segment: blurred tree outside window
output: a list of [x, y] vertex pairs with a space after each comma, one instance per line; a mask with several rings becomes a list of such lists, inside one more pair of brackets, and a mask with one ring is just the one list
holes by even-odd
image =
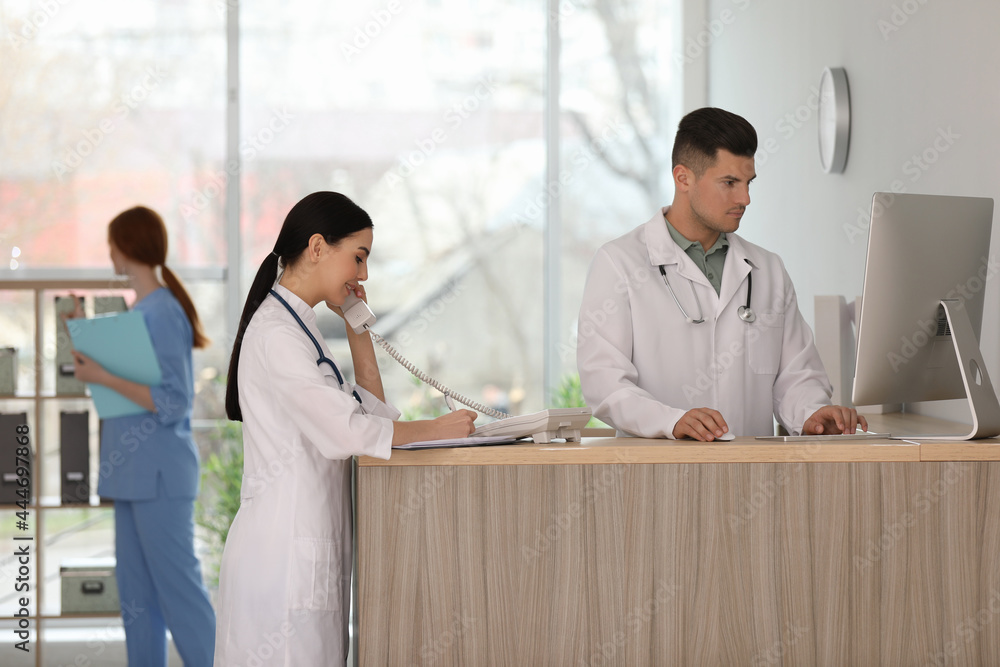
[[[586, 271], [596, 248], [646, 220], [670, 197], [670, 151], [679, 78], [675, 3], [649, 0], [563, 0], [556, 5], [561, 37], [559, 64], [559, 182], [546, 184], [546, 152], [553, 138], [545, 136], [547, 3], [543, 0], [438, 0], [320, 3], [313, 0], [246, 0], [240, 3], [240, 127], [226, 126], [226, 3], [188, 0], [106, 0], [85, 4], [0, 0], [0, 268], [107, 267], [106, 223], [119, 211], [140, 202], [161, 211], [170, 229], [172, 266], [221, 266], [226, 262], [225, 221], [228, 208], [239, 204], [243, 266], [238, 268], [244, 290], [272, 245], [288, 209], [305, 194], [322, 188], [347, 193], [372, 215], [376, 231], [367, 293], [379, 319], [375, 328], [415, 364], [463, 394], [514, 412], [536, 411], [552, 402], [541, 390], [545, 359], [557, 356], [561, 375], [575, 374], [576, 319]], [[195, 355], [200, 393], [195, 418], [209, 422], [224, 416], [216, 380], [227, 368], [229, 350], [222, 285], [198, 285], [193, 295], [215, 345]], [[553, 349], [543, 349], [543, 233], [547, 207], [557, 198], [561, 214], [559, 327]], [[414, 418], [440, 410], [440, 396], [413, 383], [406, 371], [379, 353], [389, 399]], [[350, 372], [350, 358], [340, 319], [320, 306], [317, 311], [322, 331], [342, 367]], [[0, 294], [3, 329], [30, 338], [30, 317], [14, 295]], [[238, 172], [226, 167], [226, 131], [236, 131], [241, 162]], [[240, 202], [226, 202], [226, 182], [238, 178]]]

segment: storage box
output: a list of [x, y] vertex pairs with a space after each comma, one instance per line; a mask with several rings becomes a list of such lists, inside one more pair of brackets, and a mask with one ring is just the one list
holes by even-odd
[[17, 373], [17, 349], [13, 347], [4, 347], [0, 349], [0, 395], [5, 396], [11, 396], [16, 393]]
[[61, 591], [62, 598], [61, 609], [63, 614], [86, 613], [118, 613], [120, 609], [119, 597], [115, 575], [115, 567], [116, 563], [114, 558], [93, 558], [91, 559], [67, 559], [60, 564]]
[[96, 315], [111, 313], [123, 312], [127, 311], [127, 306], [125, 300], [122, 296], [95, 296], [94, 311]]
[[[62, 313], [72, 313], [77, 307], [73, 297], [67, 296], [56, 296], [55, 300], [56, 338], [56, 357], [55, 362], [56, 372], [56, 395], [65, 395], [82, 396], [86, 394], [86, 384], [76, 379], [73, 372], [74, 360], [72, 353], [73, 346], [67, 328], [60, 315]], [[84, 297], [77, 297], [82, 307], [84, 301]]]
[[[13, 504], [27, 500], [33, 503], [32, 488], [32, 479], [30, 474], [27, 478], [29, 485], [23, 488], [18, 482], [21, 478], [18, 474], [19, 461], [17, 455], [17, 450], [24, 446], [17, 442], [18, 437], [17, 428], [28, 424], [28, 413], [14, 413], [12, 414], [0, 414], [0, 504]], [[29, 457], [31, 472], [33, 473], [34, 460], [31, 454], [32, 450], [29, 446]], [[27, 488], [27, 498], [18, 492]], [[34, 446], [33, 433], [29, 435], [29, 442]]]

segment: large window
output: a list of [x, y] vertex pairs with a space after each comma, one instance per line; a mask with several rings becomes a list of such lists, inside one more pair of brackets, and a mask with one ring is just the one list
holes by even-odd
[[[673, 3], [650, 0], [364, 0], [357, 2], [246, 0], [239, 2], [239, 128], [226, 122], [226, 18], [235, 1], [139, 0], [84, 3], [0, 0], [0, 257], [3, 267], [107, 267], [106, 224], [116, 212], [139, 202], [161, 211], [171, 230], [173, 266], [225, 266], [227, 213], [238, 206], [243, 266], [229, 268], [246, 289], [292, 204], [313, 190], [337, 190], [355, 199], [375, 220], [375, 244], [368, 289], [380, 332], [413, 362], [462, 393], [501, 408], [522, 411], [544, 408], [543, 368], [555, 369], [551, 382], [575, 373], [575, 323], [585, 273], [596, 247], [644, 221], [669, 195], [669, 150], [674, 122]], [[206, 382], [225, 373], [233, 322], [226, 322], [222, 288], [196, 287], [192, 290], [216, 346], [196, 359]], [[390, 398], [412, 417], [444, 406], [384, 355], [380, 358]], [[339, 361], [350, 366], [342, 322], [320, 307], [320, 323]], [[558, 282], [546, 281], [545, 227], [557, 205]], [[227, 136], [236, 137], [240, 170], [228, 170]], [[549, 27], [559, 23], [559, 60], [549, 58]], [[213, 399], [199, 408], [201, 417], [222, 417], [221, 402]], [[558, 106], [558, 136], [546, 131], [545, 117]], [[240, 201], [227, 201], [226, 182], [238, 179]], [[557, 317], [546, 341], [544, 303]], [[557, 173], [545, 168], [554, 150], [559, 156]]]
[[[660, 204], [669, 171], [669, 91], [672, 85], [670, 5], [653, 2], [561, 2], [552, 10], [544, 0], [385, 2], [377, 0], [321, 8], [311, 2], [241, 2], [241, 139], [259, 138], [260, 148], [243, 167], [243, 232], [247, 261], [243, 278], [248, 281], [272, 245], [285, 212], [299, 198], [312, 190], [331, 189], [347, 193], [371, 214], [377, 227], [367, 292], [380, 321], [375, 328], [414, 363], [458, 391], [501, 409], [526, 411], [544, 408], [543, 367], [557, 358], [554, 382], [575, 372], [575, 324], [584, 275], [597, 246], [645, 220]], [[557, 331], [544, 342], [544, 228], [548, 209], [558, 200], [561, 212], [561, 289], [548, 303], [559, 312]], [[380, 361], [389, 395], [410, 416], [432, 413], [445, 406], [385, 355]], [[561, 24], [560, 95], [547, 95], [547, 23], [551, 16]], [[320, 312], [321, 325], [339, 359], [349, 360], [342, 324], [334, 315]], [[548, 104], [560, 105], [560, 142], [548, 141], [544, 122]], [[546, 155], [559, 145], [560, 173], [546, 173]]]
[[[106, 0], [99, 3], [49, 2], [0, 0], [0, 266], [0, 270], [101, 268], [110, 272], [106, 224], [120, 211], [140, 203], [162, 214], [170, 231], [169, 267], [181, 268], [221, 266], [225, 263], [224, 198], [218, 197], [198, 215], [190, 214], [195, 194], [202, 189], [205, 166], [226, 142], [225, 81], [226, 66], [225, 13], [211, 3], [156, 0]], [[224, 292], [220, 284], [193, 283], [188, 285], [215, 346], [195, 358], [201, 372], [214, 375], [228, 356], [225, 321], [219, 315]], [[31, 309], [15, 307], [18, 294], [0, 293], [0, 346], [15, 345], [19, 351], [21, 392], [32, 386], [33, 353], [25, 343], [33, 338]], [[197, 416], [220, 417], [217, 405], [196, 412]]]
[[219, 265], [225, 256], [219, 216], [194, 220], [179, 213], [194, 185], [196, 172], [225, 136], [225, 45], [224, 18], [209, 3], [148, 0], [108, 1], [97, 3], [4, 1], [0, 2], [0, 118], [0, 223], [4, 266], [17, 267], [108, 267], [106, 223], [121, 210], [141, 202], [161, 212], [170, 224], [173, 262], [180, 265]]
[[560, 62], [560, 176], [562, 187], [559, 202], [560, 285], [558, 302], [560, 327], [548, 350], [550, 367], [558, 378], [576, 373], [575, 343], [577, 318], [586, 274], [592, 257], [602, 244], [645, 222], [672, 198], [671, 151], [676, 124], [681, 71], [673, 43], [678, 12], [674, 3], [651, 0], [594, 0], [588, 3], [560, 3], [562, 47]]

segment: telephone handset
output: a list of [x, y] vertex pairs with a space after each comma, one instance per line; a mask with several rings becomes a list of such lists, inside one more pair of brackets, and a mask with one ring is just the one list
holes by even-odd
[[361, 334], [376, 322], [376, 318], [367, 303], [358, 297], [351, 291], [346, 299], [341, 309], [344, 314], [344, 318], [356, 333]]
[[538, 443], [548, 443], [554, 438], [561, 438], [570, 441], [580, 441], [580, 431], [590, 419], [591, 412], [590, 408], [573, 408], [551, 409], [528, 415], [512, 416], [481, 404], [453, 391], [421, 371], [408, 361], [386, 341], [370, 328], [376, 321], [376, 317], [367, 304], [351, 291], [341, 308], [346, 321], [358, 335], [366, 332], [395, 360], [417, 378], [463, 404], [481, 413], [495, 418], [499, 421], [479, 427], [474, 431], [473, 436], [508, 436], [512, 438], [531, 437]]

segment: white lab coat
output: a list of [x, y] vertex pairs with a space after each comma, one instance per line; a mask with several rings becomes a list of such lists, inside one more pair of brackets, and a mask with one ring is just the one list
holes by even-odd
[[[357, 454], [389, 459], [394, 420], [400, 414], [360, 387], [340, 386], [330, 365], [317, 366], [317, 350], [286, 309], [269, 295], [254, 315], [245, 333], [240, 356], [238, 384], [243, 420], [244, 472], [240, 508], [228, 536], [221, 567], [215, 662], [216, 667], [345, 665], [347, 651], [352, 543], [350, 480], [350, 457]], [[278, 285], [274, 289], [292, 306], [330, 357], [311, 308], [288, 290]], [[363, 398], [360, 405], [352, 394], [354, 390]]]
[[[793, 286], [779, 257], [731, 233], [719, 295], [702, 272], [670, 236], [661, 211], [648, 222], [601, 247], [592, 262], [583, 296], [578, 327], [577, 359], [584, 396], [598, 418], [616, 427], [622, 435], [671, 438], [678, 419], [689, 409], [707, 407], [719, 410], [733, 434], [749, 436], [773, 434], [773, 418], [793, 433], [800, 433], [805, 420], [821, 407], [830, 404], [832, 389], [816, 350], [811, 331], [799, 312]], [[739, 318], [736, 310], [747, 302], [747, 274], [753, 270], [751, 306], [757, 319], [750, 325]], [[658, 266], [663, 265], [674, 293], [692, 318], [704, 317], [704, 324], [686, 323], [663, 281]]]

